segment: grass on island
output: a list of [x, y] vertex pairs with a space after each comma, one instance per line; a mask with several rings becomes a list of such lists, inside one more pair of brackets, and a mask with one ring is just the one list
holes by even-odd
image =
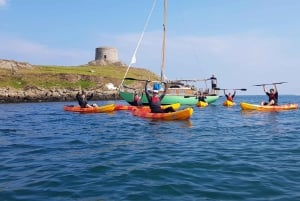
[[[32, 69], [21, 69], [13, 71], [9, 69], [0, 69], [0, 79], [1, 77], [0, 87], [11, 87], [17, 89], [23, 89], [27, 87], [36, 87], [49, 89], [50, 88], [79, 88], [86, 89], [91, 88], [111, 82], [116, 86], [120, 84], [126, 72], [127, 67], [114, 66], [110, 65], [104, 66], [36, 66]], [[145, 69], [139, 68], [135, 68], [131, 67], [128, 72], [127, 77], [131, 77], [139, 79], [144, 79], [157, 80], [158, 76], [151, 72]], [[126, 84], [130, 84], [135, 81], [126, 81]]]

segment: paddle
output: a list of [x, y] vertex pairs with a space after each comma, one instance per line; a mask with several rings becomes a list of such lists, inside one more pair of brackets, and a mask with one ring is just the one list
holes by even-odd
[[156, 82], [162, 82], [160, 81], [149, 81], [151, 80], [138, 79], [129, 77], [124, 79], [129, 80], [140, 81], [144, 81], [147, 82], [145, 81]]
[[275, 83], [262, 84], [252, 85], [255, 86], [259, 86], [270, 85], [281, 84], [288, 83], [286, 82], [277, 82]]
[[215, 90], [236, 90], [247, 91], [247, 89], [246, 88], [234, 89], [225, 89], [215, 88]]

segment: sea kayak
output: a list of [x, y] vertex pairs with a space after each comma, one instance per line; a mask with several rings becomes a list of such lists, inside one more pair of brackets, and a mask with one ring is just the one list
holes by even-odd
[[109, 104], [107, 105], [99, 106], [97, 107], [83, 108], [77, 105], [65, 105], [64, 108], [65, 111], [77, 112], [84, 113], [105, 113], [114, 111], [115, 107], [115, 105], [113, 104]]
[[229, 100], [226, 100], [223, 102], [223, 106], [231, 107], [235, 105], [235, 102]]
[[203, 101], [198, 101], [196, 105], [198, 107], [204, 107], [208, 106], [208, 103]]
[[173, 112], [165, 113], [152, 113], [147, 109], [136, 109], [132, 110], [132, 114], [139, 117], [146, 118], [162, 120], [184, 120], [188, 119], [192, 116], [193, 112], [193, 108], [189, 107], [187, 108]]
[[[140, 106], [124, 105], [116, 105], [115, 108], [116, 111], [121, 110], [130, 110], [130, 111], [134, 109], [150, 109], [149, 106]], [[161, 108], [164, 109], [171, 106], [171, 108], [172, 106], [174, 110], [176, 110], [182, 105], [179, 103], [173, 103], [175, 104], [167, 105], [162, 105]]]
[[246, 103], [247, 102], [241, 102], [240, 105], [243, 111], [244, 110], [250, 110], [267, 111], [276, 111], [289, 110], [298, 109], [298, 104], [292, 103], [294, 104], [273, 105], [275, 106], [262, 105]]

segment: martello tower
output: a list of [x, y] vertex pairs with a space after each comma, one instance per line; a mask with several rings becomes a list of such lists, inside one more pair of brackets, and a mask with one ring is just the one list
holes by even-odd
[[115, 63], [119, 61], [118, 56], [118, 52], [116, 48], [110, 47], [97, 47], [95, 51], [95, 61], [103, 62], [108, 63]]

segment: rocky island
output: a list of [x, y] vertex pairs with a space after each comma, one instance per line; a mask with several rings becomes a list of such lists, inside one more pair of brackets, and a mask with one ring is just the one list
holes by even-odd
[[[118, 88], [125, 73], [127, 68], [126, 66], [106, 65], [97, 66], [93, 65], [71, 66], [42, 66], [32, 65], [26, 62], [20, 62], [12, 60], [8, 60], [0, 59], [0, 103], [11, 103], [34, 102], [46, 102], [69, 101], [75, 101], [75, 97], [78, 92], [84, 90], [88, 93], [93, 93], [94, 95], [93, 100], [116, 100], [120, 99], [118, 92]], [[148, 77], [156, 77], [156, 75], [149, 71], [139, 68], [133, 68], [129, 74], [132, 77], [137, 77], [140, 75], [148, 75]]]

